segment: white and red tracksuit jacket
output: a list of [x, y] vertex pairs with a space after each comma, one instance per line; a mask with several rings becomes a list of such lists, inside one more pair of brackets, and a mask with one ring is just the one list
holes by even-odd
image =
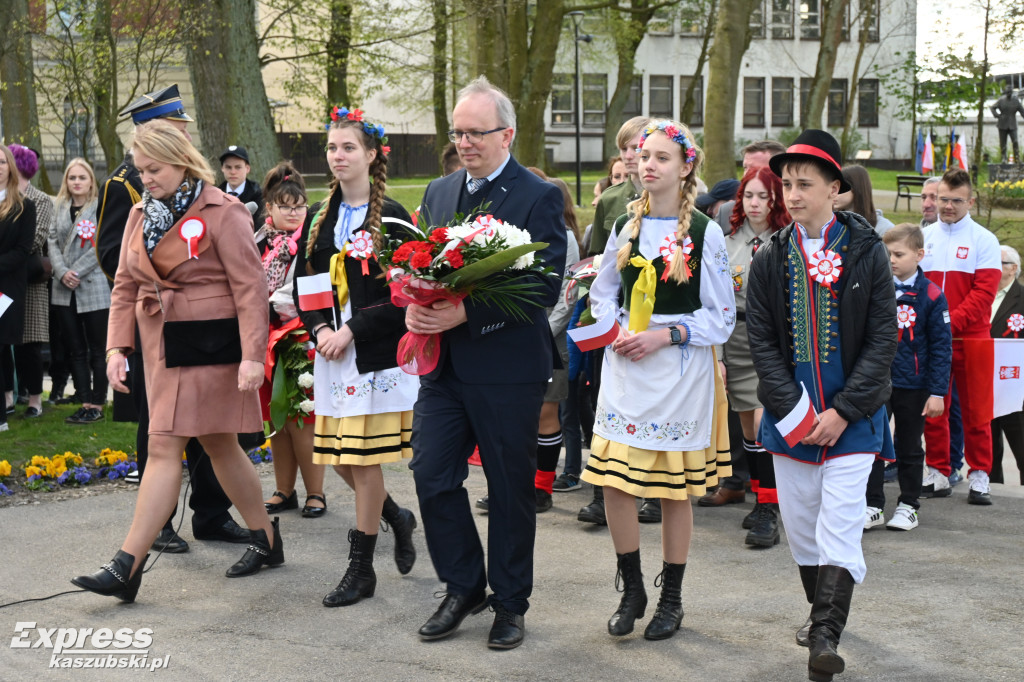
[[924, 228], [925, 255], [920, 265], [926, 276], [943, 290], [948, 303], [953, 339], [976, 338], [990, 338], [991, 307], [1002, 275], [1000, 246], [997, 238], [987, 229], [977, 223], [968, 214], [954, 225], [938, 222]]

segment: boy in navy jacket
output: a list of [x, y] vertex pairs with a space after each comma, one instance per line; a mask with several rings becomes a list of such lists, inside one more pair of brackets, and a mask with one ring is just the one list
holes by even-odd
[[[947, 302], [941, 289], [925, 277], [918, 264], [924, 256], [924, 240], [922, 231], [917, 225], [906, 223], [892, 228], [882, 236], [889, 253], [896, 290], [899, 336], [896, 356], [892, 365], [892, 395], [887, 408], [895, 423], [894, 445], [896, 453], [900, 491], [899, 502], [890, 521], [885, 523], [883, 481], [884, 462], [876, 459], [868, 481], [865, 530], [884, 524], [888, 530], [910, 530], [918, 526], [919, 497], [922, 489], [924, 453], [921, 443], [926, 417], [937, 417], [943, 413], [943, 399], [949, 380], [952, 358], [952, 337]], [[945, 488], [947, 496], [952, 488]]]

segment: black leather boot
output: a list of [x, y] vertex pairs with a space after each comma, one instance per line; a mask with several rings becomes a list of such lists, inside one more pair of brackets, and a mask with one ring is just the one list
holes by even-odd
[[134, 602], [140, 586], [144, 569], [150, 555], [146, 555], [136, 572], [132, 576], [131, 572], [135, 561], [135, 556], [119, 550], [111, 561], [103, 565], [100, 570], [90, 575], [79, 576], [70, 580], [73, 584], [86, 590], [105, 596], [114, 596], [123, 601], [129, 603]]
[[241, 559], [229, 568], [226, 572], [226, 577], [241, 577], [257, 573], [262, 566], [277, 567], [284, 563], [283, 545], [279, 529], [279, 518], [275, 516], [272, 522], [274, 543], [271, 549], [266, 533], [263, 529], [251, 530], [251, 539], [246, 552]]
[[817, 584], [811, 613], [812, 623], [810, 631], [810, 652], [808, 664], [808, 678], [814, 682], [830, 682], [833, 675], [845, 671], [845, 662], [837, 651], [838, 644], [848, 618], [854, 585], [854, 579], [847, 569], [829, 565], [819, 566]]
[[376, 578], [372, 563], [377, 535], [368, 535], [355, 529], [349, 529], [348, 539], [350, 543], [349, 564], [348, 569], [336, 588], [323, 598], [324, 606], [331, 607], [346, 606], [357, 602], [364, 598], [370, 598], [375, 594]]
[[639, 549], [629, 553], [617, 555], [618, 570], [616, 576], [616, 590], [620, 590], [619, 583], [621, 578], [623, 594], [618, 608], [608, 622], [608, 630], [611, 635], [618, 636], [623, 636], [633, 632], [635, 619], [642, 618], [648, 602], [646, 593], [644, 588], [640, 562], [640, 554]]
[[413, 541], [413, 531], [417, 525], [416, 517], [410, 509], [400, 508], [393, 500], [389, 494], [383, 503], [382, 517], [388, 526], [394, 530], [395, 540], [395, 546], [394, 550], [395, 562], [400, 574], [404, 575], [410, 572], [416, 560], [416, 551]]
[[754, 522], [745, 539], [745, 544], [757, 547], [772, 547], [780, 543], [780, 535], [778, 518], [779, 512], [777, 503], [763, 503], [758, 506]]
[[644, 498], [638, 512], [638, 520], [642, 523], [660, 523], [662, 520], [662, 515], [661, 500], [658, 498]]
[[681, 586], [686, 564], [673, 564], [664, 562], [662, 572], [655, 581], [656, 588], [660, 579], [662, 592], [654, 616], [645, 630], [644, 637], [649, 640], [662, 640], [672, 637], [679, 628], [684, 614], [681, 596]]
[[[808, 604], [813, 604], [818, 576], [818, 565], [812, 566], [798, 566], [801, 580]], [[812, 619], [809, 615], [804, 625], [796, 632], [796, 643], [801, 646], [810, 647], [809, 636], [810, 628], [812, 623]]]
[[591, 502], [580, 510], [578, 514], [578, 521], [592, 523], [599, 525], [607, 525], [605, 510], [603, 490], [603, 486], [594, 486], [593, 498]]

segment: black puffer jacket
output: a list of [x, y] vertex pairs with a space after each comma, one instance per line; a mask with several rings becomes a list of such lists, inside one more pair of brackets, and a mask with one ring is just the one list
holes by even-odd
[[[870, 225], [858, 214], [837, 211], [838, 220], [850, 228], [850, 240], [843, 257], [843, 273], [837, 289], [842, 361], [846, 380], [844, 389], [835, 395], [831, 405], [841, 417], [851, 423], [872, 415], [888, 400], [891, 392], [890, 372], [897, 346], [897, 327], [894, 283], [887, 250]], [[799, 400], [802, 391], [793, 378], [792, 342], [786, 261], [787, 245], [794, 226], [792, 224], [776, 233], [754, 256], [749, 279], [746, 314], [751, 353], [759, 378], [758, 399], [777, 419], [788, 414]]]

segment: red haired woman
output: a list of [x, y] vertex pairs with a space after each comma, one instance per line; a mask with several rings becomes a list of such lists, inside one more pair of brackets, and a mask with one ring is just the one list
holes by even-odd
[[[762, 411], [757, 395], [758, 379], [751, 356], [745, 318], [747, 277], [754, 252], [775, 233], [791, 221], [784, 204], [780, 179], [766, 166], [749, 168], [740, 183], [726, 241], [736, 303], [737, 321], [733, 333], [723, 347], [723, 363], [731, 409], [738, 413], [743, 431], [743, 447], [747, 456], [753, 489], [758, 498], [754, 510], [744, 519], [743, 527], [749, 529], [745, 541], [748, 545], [771, 547], [779, 543], [778, 504], [772, 457], [755, 442]], [[742, 483], [732, 476], [723, 482], [723, 490], [714, 494], [722, 495], [733, 489], [742, 490]]]

